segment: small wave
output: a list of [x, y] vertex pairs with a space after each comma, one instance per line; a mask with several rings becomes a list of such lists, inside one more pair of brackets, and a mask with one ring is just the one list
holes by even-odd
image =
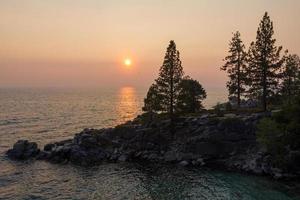
[[54, 131], [54, 129], [43, 129], [45, 130], [40, 130], [36, 132], [38, 133], [45, 133]]
[[33, 117], [31, 118], [15, 118], [0, 120], [0, 126], [3, 126], [12, 125], [26, 123], [26, 124], [29, 123], [36, 122], [40, 120], [40, 118], [38, 117]]
[[5, 120], [0, 120], [0, 126], [4, 126], [14, 124], [18, 124], [23, 122], [19, 121], [17, 120], [19, 119], [9, 119]]

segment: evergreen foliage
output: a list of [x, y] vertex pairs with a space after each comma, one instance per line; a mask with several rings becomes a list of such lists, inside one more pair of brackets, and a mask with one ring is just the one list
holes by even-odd
[[144, 100], [144, 107], [142, 109], [143, 111], [148, 112], [156, 112], [161, 111], [163, 110], [160, 103], [161, 101], [161, 97], [159, 92], [158, 91], [158, 86], [156, 84], [152, 84], [149, 89], [147, 93], [147, 95], [145, 99]]
[[300, 60], [299, 56], [294, 54], [295, 55], [288, 55], [286, 58], [285, 64], [281, 75], [282, 81], [281, 86], [280, 90], [281, 88], [280, 94], [285, 98], [286, 96], [289, 102], [294, 97], [298, 95], [300, 95]]
[[151, 86], [148, 91], [146, 98], [144, 100], [144, 104], [143, 111], [148, 112], [164, 113], [168, 113], [172, 121], [175, 113], [192, 113], [199, 112], [203, 108], [202, 104], [202, 100], [206, 98], [206, 93], [201, 84], [196, 80], [192, 79], [188, 76], [183, 79], [183, 70], [178, 51], [174, 41], [170, 41], [170, 43], [167, 49], [162, 66], [160, 68], [159, 72], [159, 76]]
[[181, 81], [179, 85], [180, 89], [180, 93], [179, 94], [177, 103], [176, 108], [180, 113], [194, 113], [199, 112], [202, 108], [203, 110], [202, 100], [206, 98], [206, 92], [203, 88], [201, 84], [196, 80], [186, 77]]
[[160, 105], [162, 109], [162, 111], [167, 112], [170, 114], [170, 118], [172, 119], [173, 118], [174, 108], [176, 105], [178, 97], [180, 90], [179, 85], [182, 79], [184, 73], [183, 72], [182, 64], [180, 58], [179, 52], [176, 48], [176, 43], [172, 40], [171, 40], [167, 49], [162, 66], [160, 68], [159, 72], [159, 76], [156, 80], [157, 90], [159, 94], [160, 100]]
[[169, 113], [171, 119], [173, 119], [175, 109], [180, 91], [180, 83], [184, 74], [180, 58], [179, 52], [176, 48], [176, 43], [172, 40], [170, 42], [165, 55], [163, 63], [159, 71], [159, 77], [155, 80], [155, 84], [152, 85], [149, 89], [147, 96], [144, 101], [145, 104], [143, 110], [146, 111]]
[[276, 39], [273, 38], [274, 31], [273, 28], [273, 23], [270, 18], [266, 11], [259, 25], [257, 32], [256, 41], [251, 43], [248, 53], [248, 65], [247, 69], [249, 80], [249, 96], [257, 99], [261, 99], [263, 110], [266, 111], [267, 107], [268, 99], [278, 92], [279, 74], [278, 72], [282, 65], [284, 61], [283, 57], [281, 56], [282, 46], [278, 47], [275, 45]]
[[245, 50], [245, 46], [242, 41], [240, 36], [241, 36], [239, 32], [238, 31], [233, 35], [232, 39], [229, 44], [229, 52], [228, 50], [229, 55], [225, 58], [225, 62], [224, 66], [221, 67], [221, 70], [223, 70], [227, 72], [229, 77], [229, 81], [227, 82], [227, 86], [229, 93], [229, 98], [233, 98], [231, 97], [237, 98], [237, 103], [239, 108], [241, 100], [241, 95], [245, 92], [246, 78], [246, 74], [245, 70], [246, 66], [246, 57], [247, 55]]

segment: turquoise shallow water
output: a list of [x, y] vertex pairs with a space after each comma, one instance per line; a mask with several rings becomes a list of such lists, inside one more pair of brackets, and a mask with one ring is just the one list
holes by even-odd
[[165, 166], [150, 164], [134, 164], [130, 163], [106, 164], [91, 168], [86, 168], [69, 165], [60, 165], [50, 164], [42, 161], [31, 163], [18, 163], [6, 160], [4, 166], [6, 170], [1, 169], [0, 186], [0, 198], [3, 199], [167, 199], [203, 199], [236, 200], [243, 199], [280, 200], [297, 199], [297, 196], [288, 192], [288, 186], [280, 183], [272, 182], [265, 178], [241, 175], [241, 174], [213, 171], [206, 169], [190, 169], [173, 166]]
[[[98, 128], [112, 126], [131, 119], [141, 112], [142, 101], [145, 94], [144, 90], [137, 90], [133, 88], [127, 87], [108, 91], [99, 90], [29, 89], [0, 89], [0, 199], [179, 199], [263, 199], [281, 200], [292, 199], [300, 199], [296, 191], [290, 190], [291, 185], [275, 182], [263, 177], [258, 177], [205, 169], [181, 168], [182, 167], [140, 163], [131, 163], [105, 164], [91, 168], [87, 168], [70, 165], [55, 165], [43, 161], [29, 162], [17, 162], [8, 160], [3, 153], [18, 139], [27, 139], [38, 142], [39, 145], [72, 137], [77, 132], [87, 127]], [[225, 98], [226, 94], [209, 91], [212, 97], [204, 104], [209, 105]]]

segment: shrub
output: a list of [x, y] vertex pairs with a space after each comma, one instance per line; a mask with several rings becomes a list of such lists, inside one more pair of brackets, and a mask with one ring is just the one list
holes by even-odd
[[299, 97], [291, 104], [287, 104], [283, 105], [280, 112], [274, 113], [271, 118], [265, 118], [261, 119], [257, 126], [257, 140], [273, 157], [274, 164], [280, 166], [284, 166], [287, 161], [286, 155], [291, 151], [299, 151], [300, 149], [300, 97]]
[[283, 134], [282, 136], [282, 131], [279, 127], [279, 125], [275, 120], [268, 118], [264, 118], [258, 123], [257, 128], [258, 128], [257, 135], [257, 139], [260, 144], [264, 147], [266, 148], [267, 152], [268, 152], [272, 155], [273, 159], [272, 160], [274, 165], [276, 166], [283, 167], [286, 163], [284, 155], [286, 154], [285, 144], [283, 140], [282, 141]]
[[217, 105], [216, 105], [213, 107], [214, 111], [215, 114], [220, 117], [224, 116], [224, 109], [225, 111], [223, 104], [222, 104], [218, 102]]

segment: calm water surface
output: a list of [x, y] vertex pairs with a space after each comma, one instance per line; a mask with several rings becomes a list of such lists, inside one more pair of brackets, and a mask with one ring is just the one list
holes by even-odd
[[[115, 90], [97, 90], [87, 89], [83, 90], [59, 89], [0, 89], [0, 199], [235, 199], [272, 199], [276, 200], [299, 199], [296, 193], [290, 191], [288, 185], [271, 181], [265, 178], [201, 169], [187, 169], [174, 166], [166, 166], [124, 163], [118, 164], [105, 164], [91, 168], [86, 168], [69, 165], [56, 165], [41, 161], [33, 162], [16, 162], [8, 160], [3, 154], [16, 140], [25, 138], [37, 142], [41, 145], [54, 141], [69, 138], [84, 128], [95, 128], [110, 127], [131, 119], [141, 112], [142, 103], [146, 90], [138, 90], [130, 87], [126, 87]], [[226, 101], [226, 92], [221, 90], [209, 90], [205, 106], [210, 107], [219, 101]]]

